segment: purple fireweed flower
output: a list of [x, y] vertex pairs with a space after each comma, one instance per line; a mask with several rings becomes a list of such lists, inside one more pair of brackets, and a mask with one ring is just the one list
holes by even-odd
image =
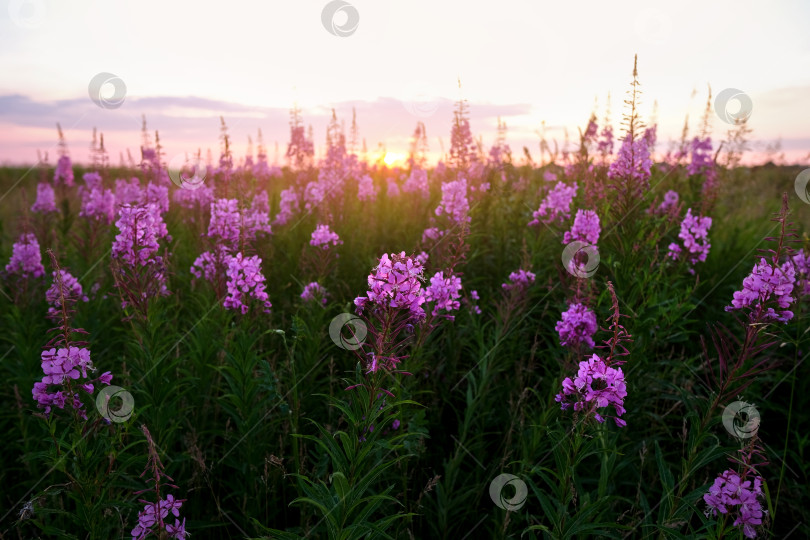
[[320, 301], [323, 305], [327, 305], [327, 292], [325, 288], [317, 282], [311, 282], [305, 286], [300, 296], [303, 301], [308, 303], [311, 302], [316, 302]]
[[84, 295], [82, 286], [75, 277], [65, 270], [59, 270], [59, 276], [57, 279], [57, 273], [53, 271], [53, 282], [50, 288], [45, 292], [46, 300], [50, 306], [48, 310], [48, 317], [53, 320], [58, 320], [62, 314], [62, 299], [64, 299], [68, 310], [78, 301], [89, 302], [88, 296]]
[[245, 210], [243, 217], [243, 228], [245, 235], [248, 240], [256, 239], [260, 234], [272, 234], [272, 228], [270, 222], [268, 195], [266, 191], [261, 191], [254, 196], [250, 208]]
[[422, 237], [422, 244], [428, 244], [440, 239], [444, 235], [444, 231], [441, 230], [435, 227], [431, 227], [424, 230]]
[[714, 164], [712, 153], [712, 142], [710, 137], [703, 138], [695, 137], [691, 143], [691, 160], [687, 167], [687, 173], [690, 175], [697, 175], [708, 171], [713, 168]]
[[174, 202], [187, 209], [192, 210], [197, 207], [204, 208], [208, 207], [214, 199], [214, 194], [213, 189], [205, 185], [201, 185], [193, 189], [179, 189], [174, 191], [173, 198]]
[[38, 278], [43, 276], [45, 272], [41, 257], [40, 246], [34, 233], [27, 233], [20, 236], [18, 242], [14, 243], [12, 249], [12, 255], [9, 262], [5, 268], [6, 272], [10, 275], [14, 275], [24, 279], [31, 277]]
[[[774, 320], [782, 322], [786, 322], [793, 318], [793, 312], [788, 309], [795, 298], [791, 296], [796, 280], [796, 274], [794, 265], [792, 260], [787, 260], [780, 266], [774, 265], [762, 257], [759, 262], [755, 265], [750, 275], [743, 280], [743, 290], [734, 292], [731, 306], [727, 306], [724, 310], [729, 311], [737, 309], [748, 308], [752, 309], [751, 318], [757, 319], [756, 313], [761, 314], [764, 320]], [[782, 311], [775, 311], [773, 307], [766, 307], [765, 303], [773, 302]]]
[[754, 527], [762, 524], [762, 517], [767, 512], [763, 509], [761, 499], [763, 497], [762, 480], [761, 476], [753, 476], [752, 480], [744, 479], [736, 472], [730, 469], [719, 475], [703, 498], [707, 505], [706, 516], [715, 516], [719, 513], [724, 514], [730, 514], [736, 516], [733, 526], [738, 527], [742, 524], [744, 535], [748, 538], [756, 538], [756, 533]]
[[134, 205], [144, 203], [144, 193], [140, 185], [140, 180], [136, 177], [134, 177], [129, 180], [123, 179], [117, 179], [115, 183], [115, 200], [120, 204], [127, 204]]
[[559, 402], [563, 411], [573, 406], [573, 411], [584, 411], [586, 415], [592, 415], [599, 423], [603, 423], [609, 415], [597, 411], [612, 405], [616, 414], [613, 418], [618, 427], [626, 426], [626, 422], [619, 417], [625, 412], [623, 404], [624, 399], [627, 395], [625, 379], [622, 369], [609, 367], [598, 355], [594, 354], [590, 359], [579, 363], [579, 369], [576, 377], [572, 380], [569, 376], [563, 380], [562, 387], [563, 391], [555, 397], [555, 401]]
[[677, 192], [673, 190], [668, 190], [664, 196], [664, 200], [660, 204], [657, 209], [657, 213], [665, 213], [677, 205], [679, 200], [679, 196]]
[[324, 250], [329, 249], [330, 245], [335, 246], [339, 245], [343, 243], [337, 234], [331, 230], [328, 224], [319, 224], [313, 232], [311, 236], [310, 245], [324, 249]]
[[426, 300], [422, 284], [423, 278], [423, 266], [413, 258], [402, 252], [398, 254], [385, 254], [379, 259], [379, 263], [368, 277], [368, 285], [370, 289], [365, 296], [357, 297], [354, 302], [359, 314], [366, 308], [372, 309], [378, 307], [383, 309], [392, 308], [407, 309], [410, 313], [411, 317], [418, 320], [426, 317], [422, 305]]
[[570, 217], [570, 209], [573, 199], [577, 193], [577, 186], [568, 186], [563, 182], [558, 182], [551, 190], [542, 201], [537, 211], [533, 212], [533, 219], [527, 226], [537, 226], [542, 222], [548, 224], [557, 221], [562, 222]]
[[614, 143], [613, 130], [612, 126], [606, 124], [603, 128], [600, 134], [600, 138], [597, 144], [597, 150], [600, 154], [605, 155], [611, 155], [613, 152]]
[[579, 209], [576, 214], [574, 221], [570, 231], [565, 232], [562, 243], [567, 244], [575, 241], [579, 241], [594, 245], [598, 243], [601, 230], [599, 216], [593, 211]]
[[442, 184], [442, 198], [440, 203], [434, 212], [438, 216], [445, 214], [453, 221], [458, 224], [472, 221], [468, 215], [469, 209], [469, 203], [467, 197], [467, 180], [463, 178], [455, 181], [446, 182]]
[[572, 303], [566, 311], [562, 313], [561, 320], [557, 322], [555, 329], [559, 334], [561, 346], [575, 346], [582, 342], [592, 348], [595, 344], [592, 336], [596, 333], [598, 327], [595, 313], [586, 306], [579, 303]]
[[[425, 291], [425, 298], [427, 303], [433, 303], [432, 316], [437, 316], [440, 310], [444, 310], [448, 312], [460, 309], [460, 293], [462, 286], [460, 277], [452, 275], [445, 277], [442, 270], [431, 277], [430, 284]], [[451, 315], [446, 315], [448, 319], [452, 320], [455, 318]]]
[[300, 199], [294, 187], [290, 187], [290, 188], [283, 190], [280, 195], [280, 207], [279, 212], [276, 216], [273, 223], [280, 226], [285, 224], [299, 211], [300, 205]]
[[551, 171], [545, 171], [543, 175], [543, 177], [544, 181], [548, 182], [552, 182], [557, 181], [557, 174]]
[[[693, 216], [690, 208], [687, 213], [682, 222], [679, 237], [683, 242], [683, 246], [688, 254], [687, 261], [693, 265], [699, 262], [705, 262], [711, 246], [708, 240], [708, 232], [712, 224], [712, 218], [708, 217], [697, 217]], [[683, 251], [678, 245], [673, 243], [669, 247], [669, 257], [675, 259], [679, 259]]]
[[414, 193], [419, 193], [425, 197], [429, 197], [429, 188], [427, 171], [419, 168], [414, 168], [404, 183], [401, 189], [405, 192]]
[[243, 315], [249, 311], [249, 296], [263, 304], [264, 313], [270, 313], [271, 304], [265, 288], [265, 277], [262, 273], [261, 266], [262, 259], [257, 256], [245, 257], [240, 252], [226, 259], [227, 268], [226, 272], [227, 280], [227, 290], [228, 294], [223, 304], [226, 309], [240, 310]]
[[619, 150], [617, 158], [610, 166], [608, 172], [608, 179], [621, 178], [632, 181], [641, 186], [642, 190], [646, 190], [649, 186], [649, 181], [651, 174], [650, 169], [652, 165], [649, 148], [646, 140], [642, 137], [635, 141], [631, 140], [626, 136]]
[[79, 215], [88, 219], [102, 221], [108, 224], [113, 222], [115, 214], [115, 205], [116, 201], [115, 196], [110, 189], [105, 189], [101, 186], [100, 177], [98, 182], [88, 182], [87, 187], [80, 187], [81, 207]]
[[81, 176], [86, 186], [80, 186], [80, 190], [84, 188], [88, 189], [92, 189], [101, 188], [103, 180], [101, 176], [98, 172], [86, 172]]
[[372, 178], [369, 174], [364, 174], [358, 181], [358, 200], [362, 201], [373, 202], [376, 200], [377, 195], [377, 191]]
[[166, 213], [169, 209], [169, 191], [168, 186], [155, 184], [150, 181], [147, 185], [143, 195], [143, 203], [151, 203], [158, 207], [161, 213]]
[[69, 187], [74, 185], [74, 176], [70, 157], [66, 155], [62, 155], [58, 160], [54, 176], [54, 184], [59, 186], [60, 182]]
[[222, 199], [218, 199], [211, 204], [211, 215], [207, 234], [209, 238], [213, 238], [220, 242], [226, 246], [234, 246], [239, 244], [241, 217], [238, 205], [238, 200], [234, 199]]
[[400, 188], [395, 178], [389, 178], [387, 181], [387, 187], [386, 196], [389, 198], [399, 197], [400, 193]]
[[171, 239], [158, 207], [152, 203], [142, 205], [121, 205], [119, 212], [119, 217], [115, 224], [120, 231], [113, 241], [111, 253], [117, 278], [117, 285], [122, 293], [122, 309], [132, 305], [145, 317], [149, 299], [158, 295], [165, 296], [170, 294], [166, 284], [165, 262], [163, 257], [157, 254], [160, 247], [158, 241], [162, 238]]
[[[161, 488], [170, 487], [177, 489], [172, 480], [164, 471], [163, 465], [156, 451], [154, 441], [147, 427], [142, 424], [141, 429], [146, 437], [148, 446], [148, 460], [142, 477], [148, 473], [152, 476], [146, 481], [152, 484], [150, 488], [135, 493], [153, 492], [155, 498], [155, 502], [139, 499], [144, 505], [137, 518], [138, 522], [131, 532], [132, 540], [142, 540], [152, 535], [162, 538], [172, 538], [176, 540], [183, 540], [189, 535], [185, 529], [185, 518], [181, 523], [179, 511], [186, 499], [177, 499], [171, 494], [166, 495], [164, 499], [161, 495]], [[170, 514], [175, 518], [174, 524], [166, 522]]]
[[645, 129], [643, 133], [642, 138], [645, 142], [648, 149], [652, 150], [654, 148], [657, 141], [657, 125], [653, 125]]
[[304, 193], [304, 208], [308, 211], [318, 207], [326, 197], [328, 189], [325, 181], [311, 181], [305, 186]]
[[160, 215], [158, 207], [150, 203], [145, 205], [122, 205], [119, 211], [118, 219], [115, 224], [120, 232], [115, 238], [112, 248], [112, 258], [120, 259], [130, 266], [144, 266], [155, 263], [155, 255], [159, 248], [158, 240], [162, 238], [170, 239], [165, 223]]
[[510, 291], [514, 289], [521, 290], [528, 289], [529, 285], [535, 281], [536, 275], [531, 272], [520, 269], [516, 272], [512, 272], [509, 276], [509, 282], [501, 285], [504, 290]]
[[589, 121], [585, 131], [584, 136], [583, 134], [584, 143], [587, 144], [595, 140], [597, 136], [598, 128], [597, 122], [593, 118], [589, 120]]
[[[50, 348], [41, 353], [41, 365], [44, 375], [41, 381], [33, 384], [32, 395], [39, 408], [44, 409], [46, 414], [50, 414], [53, 406], [63, 410], [68, 402], [85, 421], [87, 417], [78, 393], [69, 391], [71, 381], [82, 379], [88, 379], [88, 372], [96, 372], [91, 360], [89, 348], [71, 346], [58, 348]], [[106, 372], [99, 377], [83, 383], [76, 383], [86, 392], [92, 395], [94, 388], [94, 382], [109, 385], [112, 379], [110, 372]], [[62, 387], [54, 392], [53, 386]]]
[[45, 214], [53, 212], [58, 212], [55, 201], [55, 193], [53, 188], [48, 182], [40, 182], [37, 187], [37, 194], [35, 202], [30, 208], [32, 212]]
[[797, 278], [796, 287], [799, 295], [804, 296], [810, 296], [810, 253], [807, 253], [803, 250], [799, 250], [792, 258]]
[[217, 269], [218, 265], [224, 265], [225, 258], [227, 257], [227, 252], [224, 246], [217, 246], [216, 254], [207, 251], [198, 256], [190, 268], [190, 272], [198, 279], [204, 279], [214, 285], [218, 274]]
[[480, 315], [482, 312], [480, 308], [476, 303], [480, 300], [479, 293], [475, 289], [470, 292], [470, 298], [465, 300], [465, 302], [468, 306], [471, 312], [475, 314]]

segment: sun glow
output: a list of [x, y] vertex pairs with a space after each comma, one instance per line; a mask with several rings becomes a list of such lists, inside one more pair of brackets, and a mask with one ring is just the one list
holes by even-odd
[[400, 165], [404, 164], [406, 158], [405, 154], [394, 152], [386, 152], [383, 161], [386, 165], [390, 167], [396, 165]]

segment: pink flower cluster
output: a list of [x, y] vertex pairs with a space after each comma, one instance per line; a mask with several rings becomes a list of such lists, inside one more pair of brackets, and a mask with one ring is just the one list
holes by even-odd
[[[704, 262], [709, 252], [711, 245], [708, 240], [708, 231], [712, 224], [712, 218], [708, 217], [696, 217], [692, 215], [690, 207], [682, 222], [679, 237], [682, 239], [684, 247], [688, 253], [687, 261], [693, 265], [699, 262]], [[681, 247], [675, 243], [669, 245], [669, 252], [668, 256], [674, 259], [678, 259], [682, 252]]]
[[648, 145], [647, 140], [643, 137], [633, 141], [626, 136], [618, 153], [617, 159], [611, 163], [607, 174], [610, 179], [621, 178], [637, 182], [645, 191], [649, 186], [649, 181], [651, 174], [651, 170], [652, 162]]
[[217, 269], [218, 265], [223, 264], [228, 255], [224, 246], [217, 246], [215, 254], [207, 251], [198, 256], [190, 268], [190, 272], [198, 279], [203, 278], [213, 284], [218, 274]]
[[803, 250], [799, 250], [793, 257], [793, 262], [797, 279], [796, 287], [798, 291], [798, 295], [805, 296], [810, 296], [810, 253], [807, 253]]
[[69, 156], [67, 154], [60, 156], [55, 169], [54, 180], [54, 185], [59, 185], [60, 182], [69, 187], [74, 185], [74, 176], [71, 161]]
[[[782, 322], [786, 322], [793, 318], [793, 312], [788, 309], [795, 298], [791, 296], [796, 280], [795, 266], [791, 260], [787, 260], [780, 266], [768, 262], [765, 258], [761, 258], [759, 263], [755, 265], [750, 275], [743, 280], [743, 290], [734, 292], [731, 306], [726, 306], [725, 311], [731, 311], [736, 309], [749, 308], [753, 310], [750, 316], [752, 320], [758, 320], [760, 315], [765, 320], [774, 320]], [[764, 307], [767, 302], [773, 302], [782, 311], [777, 311], [772, 307]]]
[[5, 269], [9, 275], [15, 275], [21, 278], [26, 279], [30, 277], [38, 278], [44, 275], [45, 272], [41, 257], [40, 246], [35, 235], [31, 233], [21, 235], [18, 241], [13, 244], [11, 258]]
[[[425, 294], [425, 298], [426, 302], [434, 304], [432, 315], [437, 316], [440, 310], [444, 310], [448, 312], [460, 309], [460, 293], [462, 286], [460, 277], [452, 275], [445, 277], [442, 270], [430, 278], [430, 285], [426, 287]], [[447, 315], [448, 319], [453, 320], [455, 316]]]
[[509, 282], [502, 284], [502, 288], [508, 291], [515, 289], [522, 291], [528, 289], [529, 285], [535, 281], [536, 275], [531, 272], [520, 269], [516, 272], [509, 273]]
[[129, 180], [123, 179], [117, 179], [115, 183], [115, 199], [120, 204], [129, 204], [133, 205], [143, 203], [143, 193], [140, 184], [140, 180], [136, 177], [134, 177]]
[[679, 198], [679, 194], [673, 190], [668, 190], [664, 196], [664, 200], [660, 204], [657, 209], [657, 213], [665, 213], [678, 204]]
[[756, 533], [754, 527], [761, 524], [764, 511], [760, 499], [763, 495], [762, 484], [762, 478], [758, 476], [753, 476], [753, 481], [744, 479], [736, 472], [729, 469], [717, 477], [707, 493], [702, 497], [708, 506], [707, 515], [728, 514], [732, 511], [736, 518], [732, 526], [738, 527], [742, 525], [744, 535], [748, 538], [756, 538]]
[[480, 315], [482, 312], [480, 308], [477, 303], [480, 299], [479, 293], [475, 290], [470, 291], [470, 298], [465, 300], [471, 312], [475, 314]]
[[48, 312], [48, 317], [53, 320], [58, 320], [61, 316], [62, 304], [63, 298], [67, 308], [71, 310], [71, 305], [80, 300], [84, 302], [89, 302], [88, 296], [84, 295], [82, 286], [74, 276], [65, 270], [60, 270], [57, 277], [57, 272], [53, 272], [53, 283], [46, 292], [46, 300], [50, 305]]
[[538, 210], [533, 213], [533, 220], [527, 225], [532, 226], [537, 226], [542, 222], [547, 224], [557, 221], [562, 222], [570, 217], [570, 208], [573, 200], [577, 193], [577, 186], [568, 186], [563, 182], [558, 182], [549, 192], [541, 202]]
[[158, 207], [161, 213], [166, 213], [169, 209], [169, 193], [168, 186], [155, 184], [150, 181], [147, 185], [140, 202], [145, 203], [151, 203]]
[[315, 302], [320, 301], [323, 305], [327, 305], [327, 292], [325, 288], [317, 282], [312, 282], [305, 285], [305, 286], [300, 296], [304, 302]]
[[[169, 538], [173, 538], [177, 540], [184, 540], [188, 534], [185, 529], [185, 517], [181, 523], [179, 517], [179, 510], [184, 500], [175, 499], [173, 495], [168, 494], [166, 499], [160, 499], [157, 504], [146, 501], [140, 501], [146, 503], [143, 509], [138, 515], [138, 523], [135, 528], [131, 531], [132, 540], [142, 540], [153, 534], [157, 534], [161, 528], [164, 528]], [[163, 522], [168, 516], [171, 512], [175, 518], [175, 525]], [[157, 531], [153, 529], [157, 524], [158, 527]]]
[[358, 181], [358, 200], [362, 201], [375, 202], [377, 195], [377, 191], [372, 178], [369, 174], [364, 174]]
[[468, 216], [469, 208], [469, 203], [467, 197], [467, 180], [463, 178], [455, 181], [446, 182], [442, 184], [442, 198], [440, 203], [434, 212], [438, 216], [445, 214], [454, 222], [458, 224], [470, 222], [471, 218]]
[[597, 150], [600, 154], [605, 155], [611, 155], [613, 152], [614, 143], [613, 130], [612, 126], [608, 125], [605, 125], [602, 130], [600, 134], [600, 138], [597, 144]]
[[595, 344], [592, 336], [596, 333], [598, 327], [595, 313], [585, 305], [578, 303], [572, 303], [566, 311], [562, 313], [561, 318], [563, 320], [557, 322], [555, 329], [559, 333], [560, 343], [563, 346], [574, 346], [583, 343], [592, 348]]
[[272, 234], [272, 228], [270, 223], [268, 193], [263, 190], [254, 196], [250, 208], [244, 211], [243, 222], [243, 228], [247, 239], [251, 240], [256, 238], [261, 234]]
[[32, 212], [45, 214], [58, 211], [55, 202], [55, 193], [53, 188], [48, 182], [40, 182], [37, 187], [37, 194], [35, 202], [30, 208]]
[[598, 422], [603, 423], [608, 415], [604, 413], [599, 413], [597, 409], [613, 406], [616, 416], [612, 416], [618, 427], [626, 426], [626, 421], [619, 418], [625, 411], [623, 404], [624, 399], [627, 395], [625, 379], [622, 369], [609, 367], [598, 355], [594, 354], [590, 359], [579, 363], [579, 369], [576, 377], [572, 379], [568, 377], [564, 379], [562, 384], [563, 392], [555, 396], [555, 401], [561, 403], [561, 410], [566, 410], [572, 406], [574, 411], [584, 411], [588, 414], [592, 414]]
[[429, 244], [440, 239], [444, 235], [444, 231], [441, 230], [436, 227], [431, 227], [423, 230], [422, 240], [422, 244], [428, 245]]
[[123, 260], [129, 266], [144, 266], [158, 262], [159, 257], [155, 256], [159, 248], [158, 240], [162, 238], [170, 239], [165, 223], [160, 215], [158, 207], [151, 203], [144, 205], [123, 205], [120, 209], [118, 219], [115, 224], [120, 232], [115, 238], [112, 247], [112, 257]]
[[279, 212], [274, 219], [273, 223], [280, 226], [284, 225], [299, 211], [300, 205], [300, 201], [299, 196], [294, 187], [291, 187], [281, 191], [280, 196], [280, 207]]
[[598, 243], [601, 231], [599, 216], [594, 211], [578, 209], [575, 217], [574, 222], [570, 230], [565, 232], [563, 239], [563, 244], [568, 244], [575, 241], [579, 241], [594, 245]]
[[329, 249], [330, 245], [335, 246], [339, 245], [343, 243], [337, 234], [331, 230], [328, 224], [319, 224], [313, 232], [311, 236], [310, 245], [326, 250]]
[[211, 203], [211, 213], [207, 235], [210, 238], [214, 238], [228, 248], [239, 244], [241, 217], [238, 205], [238, 199], [218, 199]]
[[695, 137], [691, 143], [691, 160], [687, 167], [687, 173], [690, 175], [697, 175], [705, 172], [708, 176], [713, 171], [714, 163], [712, 155], [712, 142], [710, 137], [703, 138]]
[[[53, 392], [48, 388], [52, 385], [63, 386], [71, 380], [88, 379], [87, 371], [96, 371], [91, 361], [89, 349], [71, 346], [57, 349], [53, 348], [43, 351], [41, 355], [41, 366], [45, 375], [40, 382], [35, 383], [31, 393], [39, 408], [43, 408], [48, 415], [53, 406], [64, 410], [65, 404], [69, 402], [80, 417], [86, 420], [87, 416], [78, 394], [65, 388]], [[80, 385], [83, 390], [92, 396], [94, 389], [94, 383], [109, 385], [112, 379], [111, 372], [106, 372], [97, 378], [86, 382]]]
[[182, 207], [191, 210], [195, 209], [198, 205], [201, 209], [206, 207], [214, 200], [214, 193], [211, 187], [200, 184], [194, 189], [179, 189], [174, 191], [173, 197], [174, 201]]
[[384, 309], [390, 308], [407, 309], [413, 319], [422, 319], [425, 315], [422, 305], [426, 300], [422, 284], [423, 278], [423, 266], [413, 258], [402, 252], [398, 254], [385, 254], [379, 259], [379, 263], [368, 277], [368, 285], [370, 289], [365, 296], [357, 297], [354, 302], [359, 314], [366, 308], [378, 307]]
[[402, 187], [403, 191], [411, 193], [419, 193], [425, 197], [429, 197], [429, 188], [427, 171], [419, 168], [413, 168]]
[[84, 175], [86, 186], [79, 187], [79, 193], [81, 197], [81, 207], [79, 215], [88, 219], [102, 221], [108, 224], [113, 222], [115, 214], [115, 208], [116, 198], [111, 189], [104, 189], [102, 185], [101, 178], [97, 173], [88, 173]]
[[227, 289], [228, 295], [225, 299], [223, 304], [226, 309], [240, 310], [243, 315], [249, 311], [248, 303], [250, 296], [263, 304], [264, 312], [269, 313], [272, 306], [265, 288], [265, 277], [262, 273], [261, 266], [262, 259], [257, 256], [245, 257], [240, 252], [234, 256], [226, 258]]

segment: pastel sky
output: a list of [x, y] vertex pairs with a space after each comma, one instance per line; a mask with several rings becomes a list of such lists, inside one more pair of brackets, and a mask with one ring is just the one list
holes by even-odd
[[[681, 0], [676, 2], [500, 0], [496, 2], [441, 0], [349, 0], [360, 19], [355, 31], [344, 38], [330, 33], [321, 21], [326, 0], [205, 1], [165, 0], [1, 0], [0, 27], [0, 163], [35, 163], [39, 149], [55, 162], [57, 121], [62, 125], [74, 161], [87, 161], [93, 127], [102, 131], [114, 165], [127, 150], [139, 155], [141, 116], [146, 114], [149, 130], [158, 130], [167, 155], [210, 149], [219, 155], [219, 116], [226, 118], [237, 158], [245, 152], [248, 137], [262, 129], [272, 162], [277, 142], [282, 156], [288, 139], [289, 108], [297, 101], [319, 147], [324, 145], [326, 123], [333, 108], [348, 127], [354, 106], [360, 131], [373, 155], [381, 143], [390, 152], [404, 153], [417, 121], [424, 121], [434, 159], [448, 147], [453, 101], [462, 96], [470, 102], [472, 131], [488, 148], [495, 136], [498, 116], [509, 125], [507, 141], [518, 155], [526, 145], [536, 158], [542, 122], [547, 136], [562, 143], [566, 128], [573, 142], [593, 110], [602, 122], [609, 93], [611, 122], [618, 128], [634, 57], [638, 53], [643, 115], [649, 122], [656, 101], [660, 153], [680, 134], [687, 114], [692, 132], [698, 131], [710, 84], [714, 95], [726, 88], [738, 88], [752, 98], [753, 157], [779, 138], [788, 161], [810, 163], [810, 2], [802, 0], [776, 2]], [[117, 109], [102, 109], [89, 98], [88, 84], [100, 72], [112, 73], [127, 85], [124, 103]], [[712, 114], [713, 137], [723, 138], [729, 126]], [[345, 10], [334, 15], [338, 27], [348, 21]]]

